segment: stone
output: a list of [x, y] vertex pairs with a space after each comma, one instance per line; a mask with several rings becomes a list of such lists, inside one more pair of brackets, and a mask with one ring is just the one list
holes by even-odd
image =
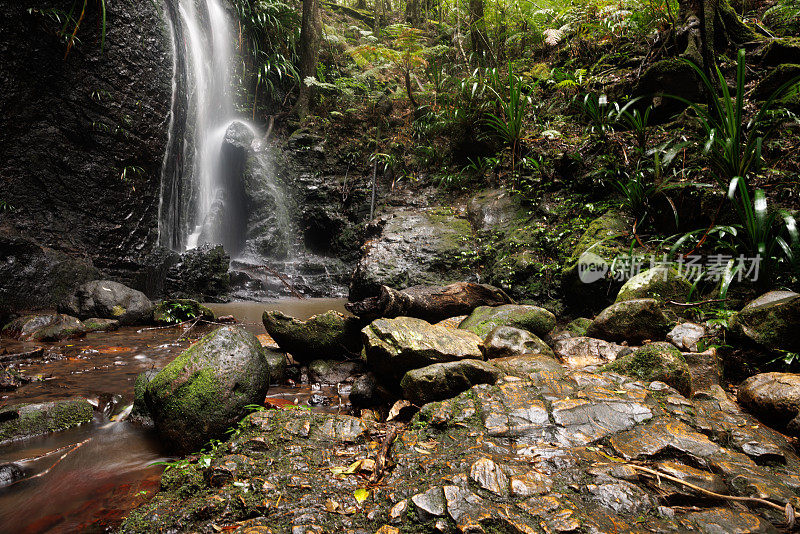
[[364, 371], [364, 366], [362, 362], [358, 360], [347, 361], [327, 360], [313, 360], [308, 365], [308, 374], [310, 382], [317, 382], [327, 384], [337, 384], [345, 381], [349, 378]]
[[500, 326], [493, 329], [486, 337], [483, 344], [486, 359], [490, 359], [506, 357], [524, 354], [541, 354], [553, 358], [554, 356], [553, 352], [548, 345], [536, 336], [525, 330], [508, 326]]
[[551, 379], [559, 378], [567, 371], [554, 358], [546, 355], [538, 354], [524, 354], [514, 356], [492, 359], [491, 365], [503, 371], [505, 374], [536, 382]]
[[426, 491], [412, 496], [410, 500], [416, 509], [420, 519], [424, 520], [428, 518], [444, 516], [446, 511], [443, 491], [441, 487], [433, 487]]
[[579, 368], [602, 365], [614, 361], [618, 355], [625, 347], [612, 342], [605, 341], [588, 337], [569, 337], [571, 338], [561, 339], [555, 342], [554, 349], [555, 356], [571, 368]]
[[[655, 464], [654, 468], [659, 471], [688, 483], [716, 493], [725, 494], [729, 492], [728, 486], [722, 477], [708, 471], [696, 468], [674, 460], [664, 460]], [[696, 491], [691, 489], [686, 486], [670, 482], [666, 479], [662, 479], [661, 484], [668, 489], [667, 496], [674, 498], [678, 496], [689, 498], [693, 497], [697, 495]]]
[[800, 47], [797, 48], [798, 54], [794, 59], [794, 63], [785, 63], [778, 66], [763, 77], [757, 84], [753, 93], [754, 97], [762, 100], [766, 100], [782, 86], [792, 80], [800, 79], [800, 64], [796, 64], [800, 59]]
[[145, 399], [145, 393], [147, 386], [152, 379], [158, 374], [159, 370], [152, 369], [139, 374], [134, 381], [134, 399], [131, 414], [133, 416], [148, 416], [148, 410]]
[[219, 302], [230, 290], [230, 276], [228, 272], [231, 258], [226, 252], [223, 246], [203, 245], [194, 249], [187, 251], [180, 255], [180, 260], [167, 270], [164, 288], [166, 295], [171, 298], [202, 300], [206, 302]]
[[648, 382], [660, 381], [670, 385], [687, 397], [692, 394], [692, 378], [689, 368], [680, 351], [671, 344], [664, 342], [655, 342], [636, 349], [631, 353], [620, 358], [604, 366], [601, 370], [614, 372], [638, 378]]
[[729, 508], [714, 508], [709, 510], [690, 513], [686, 517], [686, 521], [695, 526], [698, 531], [704, 534], [762, 534], [773, 533], [777, 534], [778, 530], [760, 517], [752, 513], [740, 511]]
[[691, 291], [691, 284], [672, 267], [655, 267], [644, 271], [634, 276], [625, 282], [619, 291], [615, 302], [620, 302], [637, 299], [654, 299], [664, 304], [669, 301], [686, 302]]
[[120, 325], [119, 321], [114, 319], [90, 318], [82, 322], [85, 330], [87, 333], [94, 332], [100, 332], [113, 331], [118, 329]]
[[361, 352], [361, 325], [358, 319], [346, 316], [333, 310], [315, 315], [305, 321], [299, 320], [276, 310], [264, 311], [262, 320], [267, 332], [283, 350], [291, 354], [296, 362], [305, 363], [318, 359], [345, 359], [355, 357]]
[[464, 360], [433, 364], [422, 368], [410, 370], [405, 374], [400, 383], [404, 397], [416, 405], [421, 406], [430, 402], [451, 398], [477, 384], [493, 384], [505, 374], [497, 368], [484, 361], [469, 359]]
[[678, 324], [671, 330], [667, 334], [667, 340], [681, 350], [687, 352], [699, 352], [699, 343], [706, 335], [706, 331], [704, 327], [695, 323], [688, 322]]
[[270, 383], [277, 384], [284, 382], [287, 376], [288, 364], [286, 353], [266, 347], [262, 347], [266, 361], [269, 368]]
[[197, 320], [202, 320], [211, 322], [215, 321], [215, 314], [207, 307], [192, 299], [167, 299], [156, 304], [153, 310], [153, 320], [156, 324], [161, 325], [178, 324], [186, 321]]
[[472, 464], [470, 471], [470, 478], [481, 488], [501, 496], [505, 496], [509, 493], [510, 485], [509, 477], [503, 471], [501, 467], [489, 458], [482, 458]]
[[562, 339], [573, 337], [585, 337], [587, 329], [592, 324], [592, 319], [580, 317], [571, 321], [561, 330], [556, 332], [550, 336], [549, 342], [554, 343]]
[[540, 337], [546, 336], [555, 327], [556, 321], [555, 316], [550, 312], [542, 308], [535, 306], [509, 304], [494, 307], [482, 306], [477, 308], [459, 325], [460, 329], [469, 330], [484, 339], [497, 326], [508, 326], [526, 330]]
[[800, 374], [790, 373], [769, 372], [755, 375], [745, 380], [739, 387], [737, 397], [741, 405], [765, 421], [786, 429], [795, 435], [800, 437]]
[[81, 398], [70, 399], [41, 403], [27, 403], [10, 405], [0, 408], [0, 445], [5, 445], [9, 442], [63, 430], [86, 423], [91, 422], [93, 418], [93, 407], [89, 402]]
[[396, 210], [370, 223], [366, 244], [362, 249], [362, 255], [353, 273], [349, 295], [350, 301], [357, 301], [377, 294], [382, 284], [398, 290], [417, 285], [444, 285], [473, 278], [476, 267], [471, 226], [467, 220], [458, 217], [448, 208], [420, 209], [405, 209]]
[[17, 463], [6, 463], [4, 464], [0, 464], [0, 488], [2, 488], [12, 484], [17, 481], [25, 477], [25, 472]]
[[669, 330], [670, 322], [661, 309], [656, 299], [635, 299], [615, 303], [602, 311], [594, 320], [587, 330], [586, 336], [611, 341], [627, 341], [634, 344], [647, 340], [655, 341], [662, 340]]
[[377, 319], [362, 330], [368, 367], [379, 376], [386, 379], [391, 383], [398, 383], [406, 372], [433, 364], [468, 359], [483, 360], [483, 354], [481, 348], [482, 340], [472, 332], [433, 325], [420, 319], [405, 317], [400, 317], [393, 319]]
[[722, 372], [716, 349], [713, 347], [703, 352], [681, 352], [682, 356], [688, 367], [692, 378], [692, 388], [693, 394], [700, 392], [711, 392], [720, 387]]
[[145, 401], [158, 431], [168, 444], [180, 451], [185, 452], [197, 449], [209, 439], [220, 437], [246, 414], [246, 405], [262, 403], [269, 386], [269, 368], [259, 341], [255, 336], [235, 326], [225, 326], [211, 332], [178, 356], [152, 379], [145, 388]]
[[353, 406], [364, 408], [371, 407], [389, 403], [394, 397], [390, 391], [380, 383], [374, 373], [369, 372], [357, 378], [352, 384], [349, 399]]
[[72, 315], [82, 319], [93, 318], [93, 317], [118, 320], [122, 325], [135, 324], [145, 324], [151, 322], [153, 306], [152, 302], [141, 292], [130, 288], [120, 283], [108, 280], [95, 280], [84, 284], [78, 287], [59, 308], [60, 312]]
[[2, 335], [25, 341], [57, 341], [65, 339], [81, 337], [86, 334], [86, 329], [83, 323], [74, 317], [62, 314], [54, 314], [50, 315], [30, 315], [17, 318], [2, 328]]
[[781, 350], [800, 353], [800, 294], [788, 291], [771, 291], [750, 302], [739, 312], [733, 315], [729, 322], [729, 329], [734, 335], [751, 341], [772, 350]]

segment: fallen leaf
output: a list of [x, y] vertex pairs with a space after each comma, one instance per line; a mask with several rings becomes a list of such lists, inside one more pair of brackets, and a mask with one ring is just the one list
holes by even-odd
[[360, 506], [369, 496], [370, 492], [364, 488], [360, 488], [356, 490], [353, 495], [356, 501]]

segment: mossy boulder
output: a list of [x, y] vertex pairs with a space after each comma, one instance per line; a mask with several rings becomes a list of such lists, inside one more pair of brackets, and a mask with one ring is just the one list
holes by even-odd
[[524, 354], [541, 354], [552, 358], [556, 357], [548, 345], [535, 335], [528, 331], [521, 329], [508, 326], [500, 326], [493, 329], [486, 337], [483, 344], [486, 359], [492, 359]]
[[185, 452], [197, 449], [209, 439], [221, 437], [245, 415], [247, 405], [261, 403], [266, 395], [269, 385], [269, 367], [260, 343], [255, 336], [238, 327], [228, 326], [214, 330], [181, 354], [161, 371], [146, 385], [144, 399], [158, 431], [168, 444], [179, 451]]
[[59, 311], [84, 319], [96, 317], [118, 320], [122, 324], [140, 324], [149, 323], [152, 316], [153, 304], [142, 292], [135, 290], [120, 283], [108, 280], [96, 280], [80, 285], [59, 307]]
[[587, 330], [586, 336], [611, 341], [627, 341], [634, 344], [647, 340], [663, 340], [670, 329], [670, 321], [663, 312], [658, 301], [654, 299], [635, 299], [615, 303], [602, 311], [594, 320]]
[[768, 349], [795, 352], [800, 352], [800, 294], [789, 291], [771, 291], [748, 303], [742, 310], [731, 317], [729, 324], [729, 329], [734, 335], [751, 341]]
[[363, 373], [365, 369], [362, 361], [358, 360], [343, 361], [333, 360], [314, 360], [308, 364], [308, 376], [310, 382], [329, 384], [337, 384], [345, 381], [352, 376]]
[[113, 331], [118, 329], [120, 325], [119, 321], [112, 319], [90, 318], [83, 321], [83, 325], [86, 332]]
[[481, 306], [477, 308], [459, 325], [459, 329], [468, 330], [484, 338], [494, 329], [499, 326], [509, 326], [529, 331], [538, 336], [545, 336], [555, 327], [556, 319], [554, 315], [546, 309], [535, 306], [510, 304], [493, 307]]
[[430, 324], [420, 319], [405, 317], [400, 317], [393, 319], [377, 319], [362, 330], [368, 367], [391, 385], [396, 385], [408, 371], [434, 364], [465, 359], [484, 359], [481, 348], [482, 339], [472, 332]]
[[790, 64], [797, 63], [800, 56], [800, 40], [796, 39], [776, 39], [769, 42], [769, 44], [765, 47], [761, 53], [761, 61], [763, 66], [778, 66], [789, 63]]
[[616, 360], [604, 366], [601, 371], [609, 371], [641, 379], [648, 382], [659, 381], [666, 383], [687, 397], [691, 395], [692, 389], [691, 374], [689, 368], [680, 351], [668, 342], [657, 342], [646, 345], [635, 350], [631, 353]]
[[504, 374], [518, 377], [524, 380], [530, 380], [538, 383], [544, 380], [550, 380], [559, 378], [567, 372], [562, 365], [552, 357], [544, 354], [525, 354], [494, 359], [490, 363], [495, 367], [501, 370]]
[[400, 384], [406, 399], [419, 406], [432, 402], [451, 398], [477, 384], [492, 384], [504, 376], [504, 372], [490, 364], [479, 360], [463, 360], [457, 361], [433, 364], [422, 368], [409, 371], [403, 377]]
[[647, 298], [656, 300], [663, 303], [669, 301], [686, 302], [691, 291], [691, 284], [673, 268], [664, 266], [648, 269], [630, 278], [622, 287], [617, 295], [616, 302]]
[[[690, 65], [678, 58], [671, 58], [655, 62], [642, 73], [634, 91], [634, 96], [650, 98], [656, 95], [673, 95], [681, 97], [693, 102], [698, 102], [703, 96], [700, 79]], [[654, 113], [658, 118], [663, 118], [673, 113], [678, 112], [685, 108], [685, 104], [671, 98], [662, 98], [659, 103], [654, 109]]]
[[0, 445], [17, 440], [67, 429], [85, 423], [91, 422], [93, 418], [93, 406], [84, 399], [75, 398], [51, 402], [32, 404], [17, 404], [0, 408]]
[[281, 349], [291, 354], [297, 362], [306, 363], [316, 359], [344, 359], [359, 355], [362, 347], [360, 330], [362, 325], [357, 318], [347, 316], [333, 310], [313, 316], [305, 321], [294, 318], [276, 310], [270, 310], [262, 314], [262, 321], [268, 334], [274, 339]]
[[131, 414], [133, 416], [146, 416], [149, 414], [145, 399], [145, 393], [147, 386], [153, 378], [157, 375], [159, 371], [154, 369], [138, 374], [134, 382], [134, 399]]
[[288, 363], [286, 354], [282, 351], [274, 350], [264, 347], [263, 350], [269, 369], [271, 383], [276, 384], [283, 382], [286, 378]]
[[212, 310], [195, 300], [189, 299], [169, 299], [157, 303], [153, 310], [153, 320], [156, 324], [163, 325], [176, 324], [191, 320], [200, 319], [210, 321], [215, 321], [215, 315]]
[[80, 337], [86, 335], [86, 329], [83, 323], [75, 317], [63, 314], [50, 314], [48, 315], [33, 315], [23, 316], [13, 320], [2, 328], [2, 335], [26, 341], [58, 341], [64, 339]]
[[794, 80], [800, 84], [800, 65], [796, 62], [800, 61], [800, 47], [797, 55], [795, 59], [795, 63], [782, 64], [778, 66], [759, 81], [754, 91], [754, 96], [759, 99], [766, 100], [776, 91], [789, 81]]

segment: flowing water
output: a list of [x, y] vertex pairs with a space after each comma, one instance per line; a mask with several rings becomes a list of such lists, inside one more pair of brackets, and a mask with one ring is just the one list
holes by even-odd
[[[154, 432], [127, 421], [112, 422], [110, 418], [132, 402], [134, 380], [138, 374], [152, 368], [160, 369], [208, 329], [190, 332], [185, 340], [181, 328], [154, 329], [126, 327], [114, 332], [92, 333], [81, 339], [45, 344], [45, 357], [15, 365], [24, 374], [38, 379], [14, 391], [0, 393], [0, 406], [23, 402], [42, 402], [76, 396], [85, 397], [98, 407], [94, 422], [69, 430], [0, 447], [0, 464], [13, 462], [24, 468], [26, 479], [0, 489], [0, 533], [77, 532], [103, 532], [114, 528], [128, 510], [146, 501], [157, 487], [162, 468], [152, 463], [171, 459]], [[255, 334], [264, 334], [260, 315], [267, 309], [277, 309], [301, 319], [332, 309], [344, 311], [344, 299], [305, 299], [267, 302], [243, 302], [209, 305], [219, 315], [234, 315], [243, 327]], [[305, 403], [316, 391], [331, 398], [331, 404], [317, 409], [335, 411], [346, 409], [346, 397], [340, 397], [336, 387], [324, 387], [320, 392], [307, 385], [294, 387], [279, 385], [271, 387], [267, 397], [276, 402]], [[11, 352], [31, 349], [35, 345], [2, 339], [2, 346]]]

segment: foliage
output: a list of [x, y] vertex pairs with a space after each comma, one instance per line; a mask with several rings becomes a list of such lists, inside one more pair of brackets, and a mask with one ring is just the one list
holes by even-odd
[[607, 133], [613, 130], [614, 123], [620, 112], [619, 106], [615, 103], [609, 104], [607, 95], [592, 92], [585, 94], [582, 99], [577, 95], [574, 101], [579, 111], [587, 122], [590, 133], [599, 134], [601, 138], [605, 138]]
[[620, 110], [617, 117], [617, 121], [622, 123], [628, 127], [633, 133], [640, 153], [644, 154], [647, 148], [648, 133], [647, 130], [652, 107], [648, 106], [642, 111], [636, 108], [631, 111], [629, 109], [639, 98], [630, 101]]
[[192, 303], [188, 302], [173, 301], [167, 303], [164, 308], [164, 313], [163, 322], [170, 324], [178, 324], [189, 320], [196, 319], [200, 315], [196, 307]]
[[[507, 145], [511, 147], [512, 173], [516, 166], [516, 160], [521, 147], [521, 143], [523, 136], [523, 120], [527, 110], [531, 103], [530, 97], [524, 94], [524, 83], [522, 79], [514, 75], [510, 63], [508, 69], [508, 94], [507, 98], [498, 91], [490, 86], [496, 97], [495, 105], [500, 109], [500, 114], [488, 113], [488, 124]], [[493, 71], [494, 87], [500, 86], [496, 71]]]
[[[69, 11], [56, 8], [47, 8], [43, 9], [29, 8], [28, 11], [31, 14], [40, 14], [60, 25], [61, 29], [56, 34], [65, 41], [66, 47], [64, 58], [66, 59], [74, 45], [79, 41], [77, 34], [85, 18], [87, 10], [89, 7], [89, 0], [73, 0]], [[101, 39], [100, 46], [101, 54], [104, 48], [107, 30], [107, 21], [106, 0], [95, 0], [96, 5], [100, 10], [100, 19]]]

